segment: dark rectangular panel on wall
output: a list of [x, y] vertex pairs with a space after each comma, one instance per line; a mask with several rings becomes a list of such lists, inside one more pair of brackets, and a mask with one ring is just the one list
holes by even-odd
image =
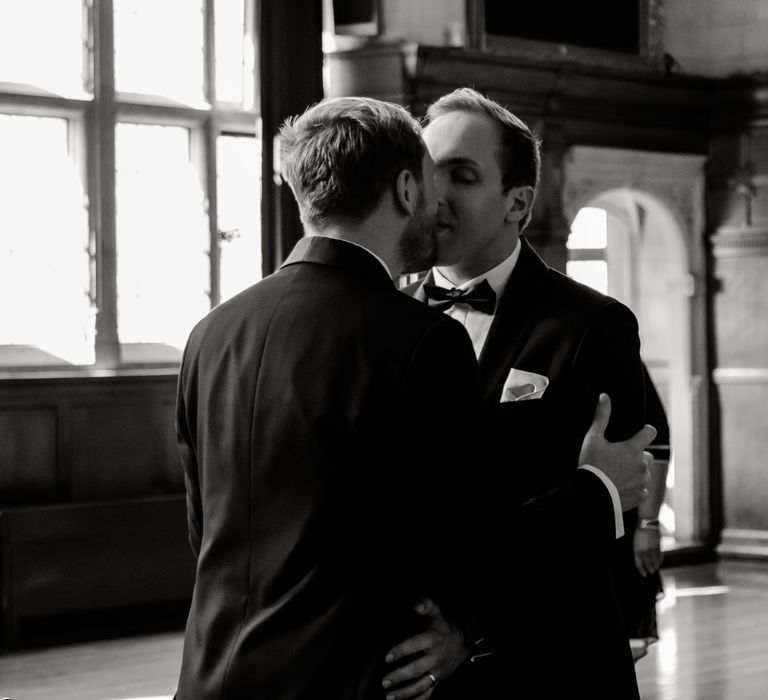
[[175, 410], [172, 402], [134, 400], [108, 404], [93, 402], [75, 405], [71, 409], [69, 450], [71, 466], [72, 500], [90, 500], [166, 493], [184, 490], [183, 475], [175, 441]]
[[57, 478], [57, 412], [55, 407], [42, 407], [4, 409], [0, 410], [0, 506], [10, 506], [22, 503], [44, 503], [56, 500], [58, 487]]
[[528, 39], [636, 54], [641, 50], [641, 38], [640, 29], [641, 9], [639, 0], [591, 0], [587, 2], [574, 2], [570, 0], [539, 0], [525, 3], [506, 0], [484, 0], [484, 26], [486, 34]]

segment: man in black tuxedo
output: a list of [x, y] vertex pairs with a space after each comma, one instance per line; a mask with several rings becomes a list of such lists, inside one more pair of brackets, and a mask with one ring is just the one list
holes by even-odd
[[[424, 138], [434, 160], [438, 195], [438, 263], [424, 279], [405, 290], [465, 324], [477, 355], [484, 398], [494, 408], [499, 432], [524, 436], [510, 451], [514, 458], [503, 470], [509, 489], [522, 498], [544, 492], [570, 478], [599, 393], [609, 393], [613, 409], [606, 437], [623, 441], [644, 424], [644, 389], [637, 322], [629, 308], [548, 268], [521, 234], [529, 220], [539, 178], [539, 142], [525, 124], [509, 111], [471, 89], [459, 89], [429, 107]], [[638, 698], [632, 658], [610, 570], [613, 552], [592, 550], [586, 555], [571, 548], [572, 531], [582, 528], [579, 516], [563, 531], [561, 541], [528, 554], [533, 595], [520, 604], [520, 626], [513, 632], [527, 638], [519, 660], [530, 672], [540, 697]], [[492, 661], [484, 665], [493, 698], [505, 687], [507, 670]], [[555, 625], [565, 632], [563, 655], [553, 661], [548, 629]], [[617, 523], [616, 539], [623, 535], [624, 523]]]
[[[281, 153], [284, 175], [297, 199], [306, 232], [279, 271], [214, 309], [191, 331], [179, 376], [177, 428], [187, 487], [190, 540], [198, 560], [195, 587], [187, 625], [177, 698], [299, 700], [307, 698], [381, 699], [385, 650], [415, 629], [414, 604], [426, 591], [439, 603], [462, 642], [483, 635], [496, 640], [513, 624], [515, 606], [503, 602], [515, 583], [505, 556], [499, 554], [511, 528], [548, 538], [579, 512], [591, 539], [614, 527], [610, 492], [586, 467], [542, 498], [514, 508], [495, 484], [490, 440], [476, 445], [461, 435], [485, 435], [475, 358], [464, 331], [458, 323], [397, 291], [392, 278], [434, 262], [436, 202], [432, 164], [415, 121], [401, 107], [363, 98], [325, 100], [282, 127]], [[608, 415], [602, 405], [579, 461], [605, 470], [626, 503], [638, 503], [648, 475], [645, 448], [654, 435], [648, 430], [622, 445], [609, 444], [601, 434]], [[448, 665], [423, 670], [419, 683], [428, 691], [453, 669]]]

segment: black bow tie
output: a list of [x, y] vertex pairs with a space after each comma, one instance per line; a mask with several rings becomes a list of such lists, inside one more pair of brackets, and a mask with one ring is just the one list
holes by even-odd
[[467, 304], [482, 313], [493, 314], [495, 309], [496, 299], [496, 294], [486, 279], [466, 290], [461, 290], [457, 288], [447, 289], [434, 285], [424, 284], [423, 289], [430, 306], [442, 311], [457, 303]]

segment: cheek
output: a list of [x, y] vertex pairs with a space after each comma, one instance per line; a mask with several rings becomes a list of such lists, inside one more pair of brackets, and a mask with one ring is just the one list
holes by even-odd
[[465, 195], [455, 199], [455, 211], [458, 219], [461, 225], [471, 228], [482, 223], [488, 218], [490, 218], [490, 212], [488, 208], [488, 204], [482, 197], [478, 196]]

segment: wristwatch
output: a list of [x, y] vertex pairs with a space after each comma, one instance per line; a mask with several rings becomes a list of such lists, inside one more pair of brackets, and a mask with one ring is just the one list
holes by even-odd
[[638, 529], [659, 530], [660, 528], [660, 523], [658, 518], [648, 519], [644, 518], [639, 521], [638, 525]]

